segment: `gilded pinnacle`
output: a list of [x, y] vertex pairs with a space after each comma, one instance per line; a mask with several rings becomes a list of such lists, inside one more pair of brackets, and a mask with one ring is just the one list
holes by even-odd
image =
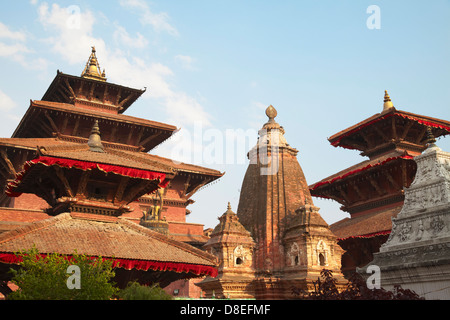
[[98, 80], [102, 81], [106, 81], [105, 71], [104, 69], [102, 73], [97, 57], [96, 56], [96, 51], [95, 47], [92, 47], [92, 51], [85, 68], [82, 73], [81, 77], [86, 78]]
[[385, 91], [384, 100], [383, 111], [388, 110], [394, 107], [392, 102], [386, 89]]
[[274, 118], [277, 116], [277, 112], [275, 108], [271, 105], [266, 109], [266, 115], [268, 116], [269, 120], [269, 122], [274, 122]]

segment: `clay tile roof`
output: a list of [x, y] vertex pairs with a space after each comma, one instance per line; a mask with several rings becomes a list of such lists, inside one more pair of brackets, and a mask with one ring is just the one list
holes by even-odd
[[350, 218], [346, 218], [330, 225], [330, 228], [335, 235], [340, 239], [346, 239], [350, 237], [361, 237], [382, 233], [389, 233], [392, 227], [391, 217], [396, 217], [401, 210], [402, 206], [398, 206], [387, 210], [377, 211], [372, 213]]
[[178, 263], [191, 265], [206, 266], [209, 274], [215, 274], [215, 259], [206, 252], [177, 241], [122, 218], [103, 219], [93, 220], [94, 215], [90, 215], [90, 219], [73, 213], [64, 213], [55, 217], [29, 224], [6, 233], [0, 234], [0, 254], [12, 254], [24, 250], [31, 249], [34, 245], [41, 254], [56, 253], [67, 255], [73, 254], [75, 250], [79, 254], [107, 258], [145, 261]]
[[159, 169], [168, 172], [173, 170], [204, 175], [208, 175], [220, 178], [225, 174], [220, 171], [196, 165], [179, 162], [171, 159], [147, 153], [121, 149], [117, 149], [118, 144], [107, 142], [103, 142], [105, 146], [108, 156], [97, 155], [92, 152], [88, 152], [87, 139], [79, 138], [83, 143], [78, 143], [66, 141], [56, 138], [0, 138], [0, 146], [5, 146], [34, 149], [40, 147], [41, 152], [46, 155], [50, 156], [80, 160], [88, 161], [92, 162], [96, 160], [103, 163], [120, 165], [130, 167], [141, 168], [145, 167], [154, 170]]
[[0, 144], [1, 146], [5, 146], [25, 148], [36, 149], [37, 146], [45, 145], [47, 146], [51, 146], [55, 145], [56, 146], [60, 145], [60, 146], [68, 144], [69, 142], [62, 141], [55, 138], [0, 138]]
[[47, 156], [61, 158], [91, 162], [107, 164], [138, 169], [162, 172], [167, 173], [173, 173], [172, 167], [168, 165], [148, 158], [145, 153], [121, 151], [107, 148], [105, 153], [93, 152], [89, 150], [89, 146], [86, 144], [65, 144], [67, 145], [55, 146], [50, 146], [40, 147], [39, 150], [43, 156]]

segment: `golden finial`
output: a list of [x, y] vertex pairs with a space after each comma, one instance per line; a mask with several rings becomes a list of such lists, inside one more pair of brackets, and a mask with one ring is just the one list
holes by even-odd
[[388, 110], [394, 107], [392, 102], [386, 89], [385, 91], [384, 100], [383, 111]]
[[274, 122], [274, 118], [277, 116], [277, 112], [275, 108], [271, 105], [266, 109], [266, 114], [269, 118], [269, 122]]
[[102, 81], [106, 81], [105, 71], [104, 69], [102, 74], [101, 69], [98, 60], [96, 56], [96, 51], [95, 46], [92, 46], [92, 51], [85, 68], [82, 73], [81, 77], [86, 78], [88, 78]]

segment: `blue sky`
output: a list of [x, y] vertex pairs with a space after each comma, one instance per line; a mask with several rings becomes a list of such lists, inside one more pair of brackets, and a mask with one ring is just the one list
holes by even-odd
[[[226, 159], [225, 144], [234, 139], [239, 130], [249, 130], [246, 151], [256, 143], [255, 133], [266, 122], [265, 109], [271, 103], [278, 111], [277, 121], [285, 128], [287, 141], [299, 150], [298, 159], [310, 184], [363, 160], [357, 151], [333, 148], [327, 141], [328, 137], [382, 110], [384, 90], [388, 90], [396, 109], [450, 120], [450, 82], [450, 1], [257, 1], [243, 0], [212, 1], [188, 0], [154, 1], [132, 0], [100, 1], [34, 1], [2, 1], [0, 5], [0, 62], [2, 73], [0, 80], [0, 137], [10, 137], [29, 105], [29, 99], [40, 99], [55, 76], [58, 69], [66, 73], [80, 75], [90, 53], [90, 46], [96, 46], [100, 66], [106, 69], [108, 81], [136, 88], [148, 88], [147, 92], [126, 113], [130, 115], [165, 122], [181, 127], [178, 134], [155, 150], [157, 154], [225, 171], [225, 175], [220, 181], [196, 193], [188, 221], [214, 227], [229, 201], [236, 211], [242, 181], [247, 165], [244, 151]], [[332, 223], [347, 216], [334, 201], [315, 199], [327, 223]], [[366, 22], [372, 16], [366, 10], [371, 4], [380, 8], [380, 29], [368, 29]], [[449, 137], [437, 141], [443, 150], [450, 151]], [[216, 148], [212, 158], [209, 146], [217, 147], [219, 140], [224, 141], [222, 151]]]

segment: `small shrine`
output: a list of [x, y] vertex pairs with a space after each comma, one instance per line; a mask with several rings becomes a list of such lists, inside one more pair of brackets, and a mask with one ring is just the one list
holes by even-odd
[[215, 256], [219, 262], [218, 273], [216, 278], [207, 277], [201, 282], [197, 284], [205, 293], [204, 297], [209, 298], [213, 297], [218, 298], [241, 299], [249, 299], [255, 297], [253, 285], [255, 274], [253, 266], [253, 251], [255, 244], [248, 231], [241, 224], [238, 217], [232, 210], [229, 203], [227, 210], [219, 219], [220, 223], [213, 230], [208, 241], [203, 248], [209, 253]]
[[366, 266], [357, 270], [366, 277], [372, 273], [366, 270], [373, 265], [380, 269], [379, 274], [382, 288], [390, 291], [396, 284], [405, 289], [410, 289], [426, 299], [443, 299], [447, 300], [450, 296], [450, 153], [442, 151], [436, 144], [430, 127], [428, 131], [428, 148], [420, 155], [413, 158], [417, 165], [417, 172], [413, 181], [409, 187], [405, 189], [405, 199], [403, 207], [396, 218], [392, 218], [392, 230], [387, 241], [381, 246], [380, 251], [374, 254], [374, 259]]

